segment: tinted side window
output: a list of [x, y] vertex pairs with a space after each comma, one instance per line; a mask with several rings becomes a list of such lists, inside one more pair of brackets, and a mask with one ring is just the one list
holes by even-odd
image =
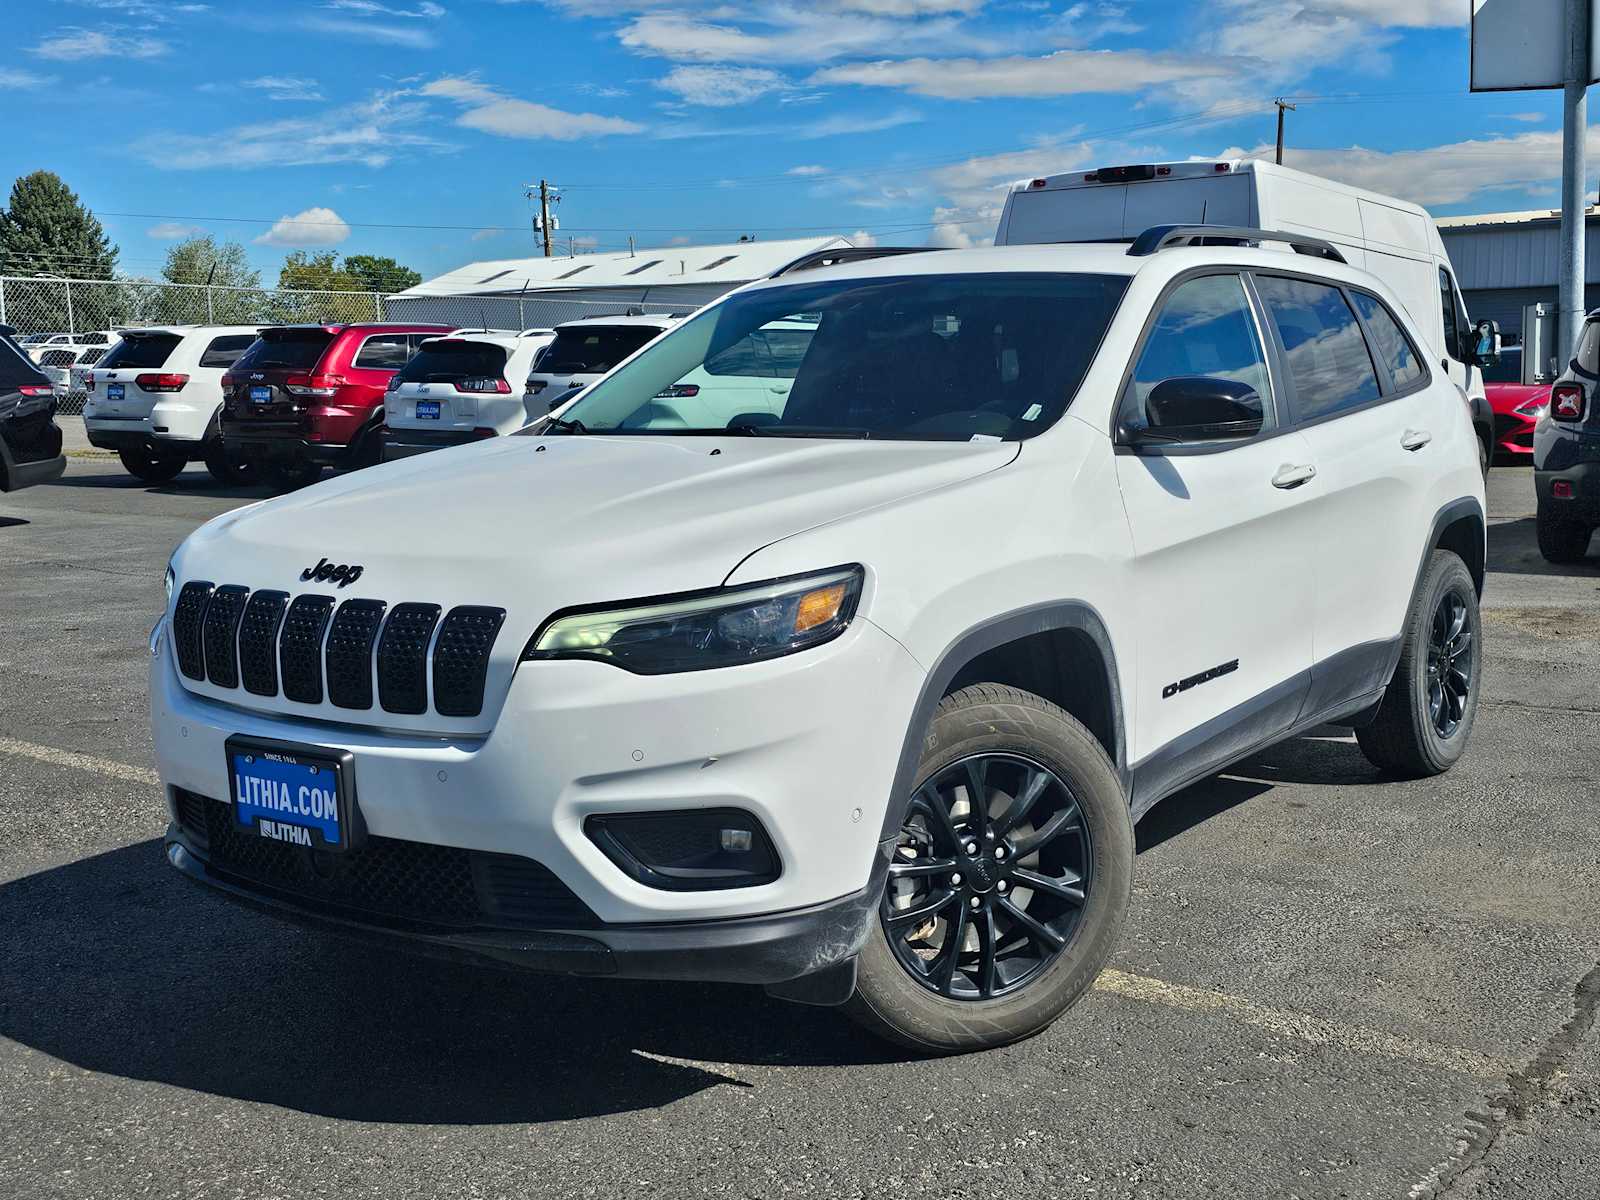
[[1134, 426], [1145, 425], [1145, 402], [1151, 390], [1163, 380], [1181, 377], [1216, 377], [1247, 384], [1257, 394], [1256, 410], [1269, 419], [1271, 411], [1263, 411], [1264, 399], [1270, 392], [1264, 351], [1241, 279], [1235, 274], [1198, 277], [1182, 284], [1169, 296], [1146, 342], [1133, 373], [1131, 407], [1125, 418]]
[[361, 368], [397, 370], [405, 364], [410, 352], [408, 334], [381, 334], [368, 337], [357, 354], [353, 366]]
[[199, 367], [230, 367], [257, 338], [253, 333], [240, 335], [224, 335], [214, 338], [208, 345], [199, 360]]
[[1314, 419], [1377, 400], [1381, 396], [1376, 371], [1355, 315], [1338, 287], [1294, 279], [1265, 276], [1256, 278], [1257, 286], [1285, 349], [1289, 371], [1294, 382], [1300, 419]]
[[1387, 365], [1396, 390], [1404, 390], [1422, 379], [1425, 373], [1418, 353], [1392, 314], [1377, 298], [1362, 292], [1351, 292], [1352, 298], [1366, 324], [1375, 344], [1373, 348], [1377, 354]]
[[1456, 308], [1450, 274], [1443, 268], [1439, 268], [1439, 279], [1445, 347], [1449, 356], [1463, 362], [1460, 351], [1460, 333], [1456, 318]]

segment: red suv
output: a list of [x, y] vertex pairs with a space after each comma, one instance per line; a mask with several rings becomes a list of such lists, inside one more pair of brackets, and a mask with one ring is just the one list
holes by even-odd
[[325, 466], [349, 470], [378, 462], [384, 397], [389, 381], [423, 340], [452, 331], [451, 325], [377, 322], [355, 324], [269, 326], [222, 378], [224, 400], [220, 421], [223, 444], [230, 461], [255, 464], [263, 473], [281, 483], [297, 486], [315, 481]]

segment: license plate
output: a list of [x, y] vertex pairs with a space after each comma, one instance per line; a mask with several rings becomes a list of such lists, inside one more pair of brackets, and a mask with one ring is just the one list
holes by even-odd
[[348, 851], [358, 840], [358, 823], [353, 806], [352, 754], [267, 740], [230, 737], [225, 746], [235, 821], [240, 828], [268, 840], [327, 851]]
[[418, 401], [416, 405], [416, 418], [436, 420], [440, 418], [441, 409], [439, 401]]
[[107, 385], [106, 394], [107, 401], [122, 401], [124, 398], [124, 393], [125, 389], [123, 383], [111, 383]]
[[253, 404], [268, 404], [272, 402], [272, 390], [270, 386], [251, 386], [250, 391], [250, 398]]

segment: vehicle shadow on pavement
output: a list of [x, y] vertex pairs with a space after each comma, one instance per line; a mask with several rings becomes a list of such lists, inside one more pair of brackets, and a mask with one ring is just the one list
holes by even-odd
[[1488, 562], [1491, 571], [1515, 574], [1555, 576], [1593, 576], [1600, 572], [1600, 539], [1592, 540], [1590, 554], [1583, 562], [1571, 564], [1553, 564], [1544, 559], [1537, 548], [1536, 520], [1530, 517], [1490, 525], [1487, 532]]
[[52, 482], [50, 486], [93, 489], [139, 490], [153, 495], [172, 496], [195, 495], [210, 498], [251, 500], [265, 498], [278, 494], [277, 490], [263, 482], [241, 485], [219, 483], [203, 472], [189, 472], [168, 483], [153, 485], [147, 484], [124, 472], [103, 474], [67, 474]]
[[577, 979], [437, 962], [289, 925], [208, 894], [169, 870], [158, 839], [151, 839], [0, 885], [0, 1035], [81, 1068], [342, 1119], [419, 1124], [536, 1123], [654, 1108], [717, 1085], [754, 1086], [717, 1071], [715, 1063], [810, 1065], [893, 1061], [901, 1057], [835, 1012], [777, 1002], [755, 988]]
[[29, 520], [24, 518], [0, 516], [0, 529], [18, 526], [24, 526], [30, 524]]

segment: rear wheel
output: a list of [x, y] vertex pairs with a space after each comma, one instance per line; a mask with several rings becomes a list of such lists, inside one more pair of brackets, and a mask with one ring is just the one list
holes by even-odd
[[143, 482], [153, 484], [169, 482], [182, 472], [188, 461], [186, 454], [159, 450], [149, 447], [140, 447], [135, 449], [123, 449], [118, 452], [121, 463], [131, 475]]
[[204, 450], [204, 464], [213, 479], [220, 483], [242, 485], [254, 482], [257, 476], [257, 469], [255, 463], [245, 460], [229, 460], [221, 439], [214, 439], [206, 443]]
[[343, 469], [349, 471], [360, 470], [376, 465], [380, 462], [382, 449], [380, 433], [381, 426], [374, 426], [362, 434], [358, 438], [346, 453]]
[[1592, 533], [1592, 527], [1586, 523], [1556, 516], [1543, 504], [1537, 509], [1536, 524], [1537, 541], [1541, 554], [1547, 561], [1560, 564], [1579, 562], [1586, 556]]
[[1462, 756], [1475, 715], [1481, 679], [1481, 627], [1476, 588], [1464, 561], [1450, 551], [1437, 550], [1434, 554], [1407, 620], [1400, 659], [1373, 722], [1357, 730], [1358, 743], [1370, 762], [1392, 775], [1410, 778], [1431, 776], [1449, 769]]
[[1133, 838], [1127, 800], [1112, 764], [1092, 734], [1063, 710], [1035, 695], [1008, 687], [982, 683], [945, 698], [932, 720], [917, 783], [902, 825], [874, 926], [858, 961], [857, 991], [847, 1006], [855, 1018], [880, 1035], [924, 1053], [956, 1053], [1003, 1045], [1039, 1033], [1077, 1000], [1099, 974], [1120, 936], [1131, 889]]

